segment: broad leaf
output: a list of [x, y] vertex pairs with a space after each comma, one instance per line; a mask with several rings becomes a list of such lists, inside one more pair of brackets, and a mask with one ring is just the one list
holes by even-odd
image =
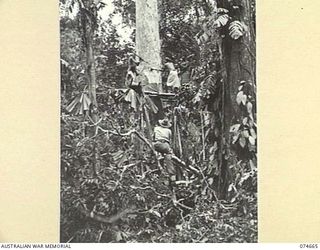
[[247, 100], [247, 95], [243, 94], [245, 95], [242, 95], [241, 100], [242, 104], [245, 105]]
[[213, 161], [215, 157], [214, 154], [211, 154], [209, 158], [210, 161]]
[[251, 102], [248, 102], [247, 105], [247, 110], [250, 115], [252, 112], [252, 110], [253, 106]]
[[240, 135], [240, 132], [238, 132], [233, 136], [232, 140], [232, 144], [235, 144], [238, 139]]
[[251, 135], [249, 138], [249, 141], [251, 145], [255, 145], [255, 140]]
[[238, 131], [241, 125], [240, 124], [236, 124], [230, 127], [230, 132], [233, 133]]
[[241, 91], [237, 94], [236, 99], [236, 101], [238, 105], [240, 105], [242, 101], [243, 91]]
[[157, 211], [155, 210], [151, 210], [150, 212], [160, 218], [161, 218], [161, 214]]
[[239, 141], [241, 147], [244, 148], [246, 145], [246, 141], [244, 137], [241, 137]]
[[255, 169], [255, 165], [251, 159], [249, 162], [251, 169]]
[[116, 241], [118, 242], [122, 240], [123, 240], [123, 238], [121, 234], [121, 232], [117, 232], [116, 235]]
[[252, 136], [255, 140], [257, 137], [255, 130], [252, 128], [250, 130], [251, 137]]
[[245, 117], [243, 120], [243, 125], [249, 124], [248, 123], [248, 117]]
[[249, 134], [248, 130], [244, 130], [242, 133], [243, 137], [248, 138], [249, 138]]

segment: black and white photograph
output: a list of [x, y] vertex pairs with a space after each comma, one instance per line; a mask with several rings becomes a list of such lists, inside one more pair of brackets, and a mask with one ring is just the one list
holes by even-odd
[[256, 0], [59, 0], [60, 29], [60, 243], [254, 243], [258, 241], [257, 143], [256, 58]]

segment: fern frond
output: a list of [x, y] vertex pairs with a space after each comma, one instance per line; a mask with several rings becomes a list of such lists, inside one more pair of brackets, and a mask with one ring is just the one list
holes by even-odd
[[226, 25], [230, 18], [228, 14], [222, 14], [224, 15], [220, 15], [213, 23], [213, 27], [216, 28], [220, 28]]
[[210, 38], [208, 34], [207, 33], [203, 33], [197, 40], [198, 44], [202, 44], [206, 43], [209, 39]]
[[238, 39], [246, 33], [248, 29], [246, 25], [243, 23], [239, 21], [234, 21], [230, 23], [229, 28], [229, 34], [231, 37], [232, 38], [236, 40]]
[[78, 3], [74, 0], [66, 0], [64, 4], [60, 3], [60, 10], [61, 16], [67, 16], [71, 13], [72, 13], [77, 10], [76, 7], [77, 9], [76, 3]]

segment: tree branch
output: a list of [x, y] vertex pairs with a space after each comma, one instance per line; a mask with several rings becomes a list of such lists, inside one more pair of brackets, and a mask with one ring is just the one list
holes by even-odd
[[153, 188], [149, 186], [145, 187], [139, 187], [130, 185], [132, 186], [129, 186], [133, 189], [148, 190], [148, 189], [153, 191], [153, 192], [159, 196], [169, 198], [171, 199], [171, 196], [159, 193]]
[[104, 223], [111, 224], [115, 223], [117, 221], [127, 214], [131, 213], [133, 212], [133, 208], [126, 209], [115, 215], [108, 217], [107, 217], [100, 215], [94, 214], [94, 213], [92, 210], [91, 212], [87, 211], [83, 206], [81, 209], [80, 207], [80, 212], [87, 217], [88, 217], [98, 222]]

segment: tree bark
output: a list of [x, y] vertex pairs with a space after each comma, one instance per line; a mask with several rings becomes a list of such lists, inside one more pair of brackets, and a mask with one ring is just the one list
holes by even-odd
[[141, 67], [143, 72], [148, 78], [150, 85], [154, 85], [157, 87], [158, 91], [162, 92], [161, 75], [159, 69], [161, 69], [160, 44], [159, 24], [159, 20], [158, 5], [157, 0], [136, 0], [136, 51], [138, 56], [142, 58]]
[[[89, 21], [88, 18], [85, 18], [85, 29], [86, 49], [86, 62], [87, 74], [89, 90], [90, 99], [91, 99], [93, 106], [97, 107], [96, 92], [96, 78], [95, 65], [94, 52], [93, 45], [94, 29], [92, 21], [93, 20]], [[89, 10], [94, 3], [93, 0], [88, 0], [84, 3], [86, 4], [86, 9]]]
[[[235, 12], [233, 16], [233, 20], [238, 20], [247, 25], [248, 29], [247, 33], [239, 39], [235, 40], [228, 36], [222, 41], [222, 57], [224, 72], [223, 107], [224, 107], [223, 114], [224, 119], [223, 124], [224, 128], [223, 131], [225, 140], [224, 155], [222, 162], [219, 193], [222, 197], [226, 196], [229, 183], [228, 172], [229, 167], [234, 164], [235, 158], [232, 156], [238, 156], [231, 144], [231, 140], [230, 127], [236, 123], [240, 123], [241, 112], [237, 103], [236, 98], [241, 81], [250, 82], [255, 86], [256, 77], [255, 74], [255, 38], [254, 21], [251, 12], [251, 5], [254, 0], [243, 0], [238, 12]], [[233, 6], [229, 6], [229, 1], [223, 0], [218, 0], [218, 7], [226, 8], [230, 10]]]
[[[91, 102], [90, 114], [89, 114], [92, 119], [93, 123], [96, 124], [98, 120], [97, 111], [98, 106], [96, 98], [96, 78], [95, 63], [93, 43], [94, 43], [94, 31], [95, 29], [94, 24], [94, 20], [91, 18], [96, 18], [95, 14], [92, 14], [90, 17], [83, 14], [82, 18], [83, 18], [84, 31], [86, 52], [86, 69], [87, 81], [89, 90], [89, 94]], [[99, 156], [99, 151], [97, 142], [95, 140], [93, 147], [94, 154], [92, 164], [93, 176], [96, 176], [98, 171], [100, 167]], [[85, 8], [88, 12], [92, 12], [93, 8], [94, 2], [93, 0], [88, 0], [84, 2]], [[94, 125], [90, 130], [91, 137], [95, 134], [97, 125]]]

